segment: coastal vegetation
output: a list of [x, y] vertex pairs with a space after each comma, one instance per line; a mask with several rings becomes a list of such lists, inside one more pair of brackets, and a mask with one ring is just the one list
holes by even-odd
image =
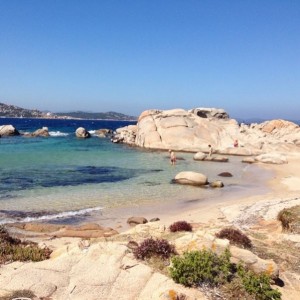
[[175, 247], [168, 242], [167, 240], [163, 239], [157, 239], [150, 238], [146, 239], [134, 249], [133, 253], [134, 253], [135, 258], [143, 260], [155, 256], [164, 259], [168, 259], [171, 255], [176, 253], [175, 251]]
[[284, 209], [279, 212], [277, 218], [281, 223], [283, 230], [286, 231], [298, 233], [300, 232], [300, 206], [295, 206], [293, 207]]
[[189, 287], [219, 287], [220, 291], [228, 295], [231, 294], [230, 298], [225, 299], [232, 299], [236, 298], [241, 299], [241, 295], [245, 299], [270, 300], [277, 300], [281, 299], [281, 293], [277, 290], [272, 289], [271, 284], [271, 279], [266, 273], [257, 274], [247, 269], [241, 264], [236, 265], [230, 262], [230, 250], [225, 250], [225, 252], [219, 256], [215, 253], [209, 250], [203, 249], [204, 250], [186, 252], [181, 256], [175, 256], [172, 260], [172, 265], [170, 268], [170, 274], [174, 281]]
[[243, 233], [239, 230], [234, 228], [228, 227], [229, 228], [225, 228], [221, 229], [217, 234], [216, 232], [216, 237], [223, 239], [227, 239], [231, 242], [230, 243], [238, 246], [244, 248], [248, 248], [248, 249], [252, 248], [252, 243], [248, 236]]
[[23, 241], [20, 240], [11, 236], [10, 235], [4, 226], [0, 226], [0, 265], [7, 262], [16, 261], [40, 261], [50, 258], [51, 250], [47, 247], [43, 249], [39, 248], [37, 244], [33, 242]]
[[192, 227], [191, 224], [185, 221], [179, 221], [175, 222], [169, 226], [169, 230], [172, 232], [183, 231], [192, 231]]

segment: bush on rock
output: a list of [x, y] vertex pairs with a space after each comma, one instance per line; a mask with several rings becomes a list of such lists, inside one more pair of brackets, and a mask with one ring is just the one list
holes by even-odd
[[191, 224], [185, 221], [178, 221], [176, 222], [172, 224], [171, 224], [169, 228], [171, 232], [184, 231], [192, 231], [192, 227]]
[[173, 254], [175, 254], [175, 249], [174, 245], [171, 245], [167, 240], [163, 239], [157, 239], [150, 238], [146, 239], [137, 247], [133, 251], [135, 258], [143, 260], [155, 256], [159, 257], [163, 259], [167, 259]]
[[247, 248], [248, 249], [252, 248], [252, 243], [250, 239], [243, 233], [239, 230], [234, 228], [229, 228], [231, 227], [227, 228], [223, 228], [219, 233], [216, 233], [216, 237], [220, 238], [221, 239], [227, 239], [231, 242], [230, 243], [234, 244], [243, 248]]

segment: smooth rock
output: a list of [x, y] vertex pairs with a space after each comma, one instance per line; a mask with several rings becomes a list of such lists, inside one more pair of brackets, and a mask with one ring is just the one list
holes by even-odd
[[194, 156], [193, 159], [196, 160], [200, 160], [201, 161], [205, 159], [207, 155], [205, 153], [201, 152], [197, 152]]
[[242, 159], [243, 164], [244, 163], [248, 163], [251, 164], [256, 162], [255, 158], [251, 157], [246, 157]]
[[191, 171], [184, 171], [186, 172], [181, 172], [176, 175], [174, 180], [176, 183], [183, 184], [198, 186], [206, 185], [207, 183], [207, 176], [206, 176], [203, 174]]
[[15, 136], [20, 134], [19, 132], [14, 126], [10, 125], [4, 125], [0, 126], [0, 136]]
[[288, 163], [286, 156], [278, 153], [266, 153], [268, 154], [263, 154], [255, 157], [255, 160], [259, 162], [271, 164], [283, 164]]
[[84, 128], [83, 127], [79, 127], [78, 129], [77, 127], [76, 133], [75, 131], [76, 137], [81, 138], [90, 138], [91, 136], [89, 132]]
[[150, 218], [149, 222], [155, 222], [160, 221], [160, 219], [156, 217], [151, 219]]
[[144, 224], [149, 222], [148, 221], [146, 218], [142, 217], [130, 217], [129, 219], [128, 217], [127, 223], [132, 226], [140, 224]]
[[209, 187], [216, 188], [220, 188], [224, 187], [224, 185], [222, 181], [218, 180], [217, 180], [215, 181], [214, 181], [209, 184], [211, 186]]
[[218, 174], [218, 176], [225, 177], [233, 177], [233, 175], [229, 172], [222, 172]]

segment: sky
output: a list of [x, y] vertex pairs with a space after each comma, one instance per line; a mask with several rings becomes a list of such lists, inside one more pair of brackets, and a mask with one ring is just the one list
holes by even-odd
[[82, 111], [101, 112], [114, 111], [136, 116], [146, 109], [162, 109], [208, 107], [223, 108], [234, 118], [258, 118], [269, 119], [278, 118], [299, 120], [300, 104], [300, 0], [294, 0], [156, 0], [0, 0], [0, 102], [31, 109], [48, 110], [54, 112]]

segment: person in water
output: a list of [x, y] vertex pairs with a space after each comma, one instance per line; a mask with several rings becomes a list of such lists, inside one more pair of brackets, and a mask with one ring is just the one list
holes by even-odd
[[176, 157], [175, 153], [171, 150], [169, 150], [170, 156], [170, 163], [173, 165], [175, 165], [176, 161]]
[[208, 145], [209, 151], [208, 156], [211, 157], [213, 152], [213, 149], [211, 145], [210, 144]]

